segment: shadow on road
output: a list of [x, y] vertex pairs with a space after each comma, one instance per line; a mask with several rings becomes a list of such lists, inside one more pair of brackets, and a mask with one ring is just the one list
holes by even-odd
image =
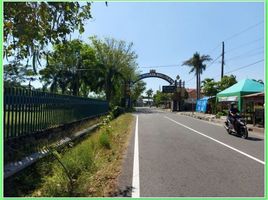
[[[254, 141], [262, 141], [265, 139], [253, 137], [251, 136], [247, 136], [249, 137], [245, 140]], [[241, 136], [234, 134], [231, 135], [242, 139]]]
[[123, 189], [118, 190], [117, 192], [112, 195], [112, 197], [131, 197], [131, 195], [133, 188], [132, 186], [126, 186], [125, 189], [121, 190]]
[[136, 109], [135, 113], [149, 114], [158, 113], [162, 113], [165, 112], [154, 107], [149, 108], [151, 107], [137, 107], [134, 109]]
[[256, 141], [263, 141], [264, 139], [253, 137], [248, 137], [247, 140]]

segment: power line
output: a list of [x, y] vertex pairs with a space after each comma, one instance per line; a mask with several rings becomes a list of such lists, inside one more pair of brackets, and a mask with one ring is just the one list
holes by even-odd
[[249, 41], [251, 42], [244, 43], [240, 45], [233, 48], [226, 52], [224, 53], [228, 53], [240, 48], [246, 46], [250, 44], [252, 44], [263, 39], [263, 37], [262, 37], [260, 38], [259, 38], [255, 40]]
[[231, 57], [230, 59], [226, 59], [228, 60], [226, 61], [235, 60], [238, 58], [244, 57], [243, 58], [246, 56], [246, 58], [254, 56], [263, 54], [263, 50], [256, 52], [253, 54], [248, 54], [250, 55], [246, 54], [242, 54], [237, 56]]
[[213, 63], [211, 63], [205, 68], [207, 69], [215, 63], [222, 55], [221, 54], [215, 58], [212, 62]]
[[230, 71], [229, 71], [224, 74], [228, 74], [242, 69], [252, 66], [256, 64], [264, 61], [264, 59], [260, 59], [262, 60], [259, 60], [253, 63], [240, 67]]
[[229, 60], [235, 58], [235, 57], [239, 57], [244, 55], [248, 55], [248, 54], [256, 52], [256, 50], [260, 50], [258, 49], [264, 50], [264, 46], [260, 46], [262, 47], [255, 48], [250, 50], [243, 53], [230, 58], [229, 59]]
[[223, 40], [226, 41], [230, 40], [250, 30], [258, 26], [264, 22], [263, 20], [255, 24], [250, 26], [239, 32], [234, 34], [229, 37]]
[[209, 54], [221, 46], [221, 43], [219, 43], [219, 44], [209, 51], [208, 54]]
[[[233, 38], [238, 36], [246, 32], [259, 25], [263, 23], [264, 22], [263, 20], [259, 22], [248, 27], [241, 31], [230, 36], [223, 40], [223, 41], [227, 41], [233, 39]], [[262, 39], [264, 37], [258, 39], [245, 44], [240, 45], [242, 46], [235, 47], [235, 48], [228, 51], [228, 52], [232, 51], [236, 48], [239, 48], [243, 46], [243, 45], [247, 45], [248, 44], [253, 43]], [[208, 54], [209, 54], [221, 46], [221, 43], [219, 43], [219, 44], [209, 51]]]

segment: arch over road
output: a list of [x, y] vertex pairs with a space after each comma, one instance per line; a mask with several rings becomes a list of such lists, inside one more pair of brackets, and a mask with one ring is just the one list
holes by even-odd
[[175, 80], [174, 80], [170, 77], [164, 74], [156, 72], [155, 70], [150, 70], [150, 72], [149, 73], [145, 73], [138, 76], [138, 78], [134, 81], [132, 82], [133, 84], [139, 81], [140, 80], [147, 78], [151, 78], [153, 77], [162, 79], [170, 83], [170, 85], [174, 85], [175, 84]]

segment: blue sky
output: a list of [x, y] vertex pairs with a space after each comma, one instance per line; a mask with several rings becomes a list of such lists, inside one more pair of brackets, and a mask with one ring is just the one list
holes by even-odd
[[[187, 3], [179, 2], [159, 2], [155, 3], [135, 2], [109, 2], [107, 8], [104, 2], [94, 2], [92, 5], [92, 14], [93, 18], [86, 23], [85, 32], [79, 36], [76, 32], [72, 37], [73, 39], [78, 37], [83, 40], [88, 42], [88, 36], [96, 35], [101, 38], [106, 37], [111, 37], [134, 43], [134, 48], [138, 55], [138, 59], [139, 69], [141, 73], [147, 72], [151, 69], [142, 67], [150, 67], [158, 72], [164, 73], [174, 78], [178, 75], [185, 81], [188, 88], [194, 88], [196, 84], [194, 74], [189, 74], [190, 67], [185, 66], [181, 66], [182, 62], [191, 57], [196, 51], [202, 54], [208, 54], [214, 59], [218, 57], [221, 53], [221, 42], [225, 40], [226, 61], [225, 72], [231, 71], [236, 69], [263, 59], [264, 55], [264, 3], [228, 3], [212, 2], [206, 3], [202, 2], [198, 3], [191, 2]], [[260, 79], [264, 80], [264, 62], [260, 62], [247, 68], [233, 72], [239, 80], [246, 78]], [[218, 59], [203, 73], [200, 79], [209, 78], [220, 79], [220, 59]], [[147, 84], [147, 89], [151, 88], [155, 91], [163, 85], [169, 85], [166, 81], [155, 78], [143, 79]], [[259, 24], [229, 39], [229, 37], [246, 29], [255, 24]], [[157, 68], [154, 66], [166, 66], [168, 65], [178, 65], [169, 67]]]
[[[80, 36], [83, 40], [87, 41], [88, 36], [95, 35], [99, 37], [112, 37], [134, 43], [134, 48], [138, 55], [138, 62], [141, 73], [148, 72], [150, 68], [142, 68], [145, 67], [151, 67], [158, 72], [164, 73], [174, 78], [178, 75], [186, 82], [186, 87], [195, 88], [195, 79], [193, 74], [189, 74], [189, 68], [181, 65], [183, 61], [191, 57], [196, 50], [202, 54], [208, 54], [214, 59], [218, 57], [221, 53], [221, 42], [226, 39], [225, 43], [226, 61], [225, 72], [231, 71], [236, 69], [263, 59], [264, 55], [264, 3], [258, 3], [192, 3], [172, 2], [168, 3], [162, 2], [155, 3], [135, 2], [117, 3], [119, 2], [109, 2], [107, 8], [103, 2], [96, 2], [92, 4], [92, 13], [93, 19], [87, 22], [84, 33]], [[233, 72], [239, 81], [244, 78], [264, 79], [264, 62], [260, 62], [247, 68]], [[211, 64], [208, 68], [202, 75], [202, 79], [210, 77], [216, 80], [220, 79], [220, 59]], [[143, 79], [147, 84], [147, 88], [152, 88], [154, 91], [163, 85], [169, 84], [163, 80], [155, 78]], [[169, 65], [179, 65], [169, 67], [157, 68], [154, 66], [167, 66]], [[241, 33], [232, 38], [227, 39], [237, 33]], [[251, 26], [252, 28], [246, 29]]]

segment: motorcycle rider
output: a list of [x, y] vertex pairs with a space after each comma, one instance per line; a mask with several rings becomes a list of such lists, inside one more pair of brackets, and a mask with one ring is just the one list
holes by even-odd
[[235, 102], [232, 102], [230, 108], [229, 112], [228, 113], [228, 119], [232, 124], [234, 128], [235, 131], [237, 131], [237, 121], [236, 119], [240, 116], [238, 115], [239, 111]]

